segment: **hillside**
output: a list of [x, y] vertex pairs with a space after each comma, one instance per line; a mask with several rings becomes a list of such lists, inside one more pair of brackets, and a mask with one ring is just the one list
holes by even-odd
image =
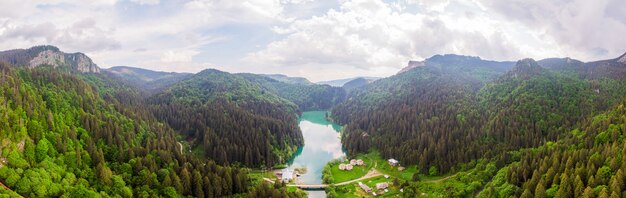
[[105, 72], [108, 72], [119, 77], [123, 80], [130, 83], [132, 85], [147, 91], [149, 93], [154, 93], [159, 91], [169, 86], [185, 79], [193, 75], [189, 73], [163, 72], [132, 67], [122, 66], [117, 66], [102, 70]]
[[194, 146], [205, 156], [216, 161], [221, 164], [228, 164], [237, 162], [250, 167], [271, 167], [277, 164], [285, 162], [303, 142], [301, 132], [297, 125], [296, 115], [298, 108], [294, 103], [266, 90], [258, 84], [251, 82], [240, 76], [216, 70], [210, 69], [198, 73], [187, 79], [173, 85], [148, 99], [152, 112], [159, 120], [163, 120], [176, 130], [186, 139], [192, 142]]
[[354, 78], [339, 79], [335, 80], [323, 81], [317, 82], [317, 84], [328, 85], [335, 87], [341, 87], [346, 83], [350, 81], [354, 80], [358, 78], [363, 78], [367, 80], [371, 80], [374, 81], [378, 79], [380, 79], [380, 77], [352, 77]]
[[[594, 180], [589, 183], [589, 174], [573, 174], [574, 167], [585, 167], [595, 175], [602, 165], [598, 163], [591, 169], [589, 163], [577, 158], [568, 160], [565, 156], [593, 155], [587, 151], [604, 152], [611, 143], [621, 140], [620, 132], [602, 133], [609, 124], [597, 119], [615, 119], [611, 116], [601, 116], [603, 112], [614, 107], [625, 98], [625, 78], [614, 74], [626, 66], [617, 59], [584, 63], [570, 59], [547, 59], [537, 62], [531, 59], [523, 59], [516, 63], [488, 61], [477, 58], [451, 55], [428, 58], [424, 66], [416, 67], [388, 78], [381, 79], [351, 93], [346, 101], [332, 109], [332, 119], [346, 125], [342, 140], [351, 155], [377, 150], [386, 158], [395, 158], [408, 165], [416, 164], [418, 171], [432, 174], [451, 173], [476, 165], [477, 170], [481, 170], [477, 163], [490, 162], [500, 169], [481, 193], [481, 197], [507, 197], [511, 195], [524, 196], [542, 191], [550, 196], [564, 193], [565, 197], [582, 196], [584, 187], [589, 187], [597, 197], [604, 193], [600, 191], [615, 189], [621, 194], [623, 187], [602, 188], [601, 184], [610, 185], [621, 177], [619, 165], [611, 165], [601, 181]], [[453, 187], [444, 192], [436, 192], [446, 196], [477, 194], [475, 181], [454, 179], [460, 188]], [[605, 124], [597, 136], [593, 130], [579, 128], [588, 128], [590, 122]], [[616, 160], [609, 155], [601, 154], [595, 162]], [[576, 185], [577, 191], [572, 190], [575, 177], [581, 177], [585, 183]], [[413, 192], [425, 190], [429, 185], [417, 185]], [[567, 163], [567, 166], [554, 164], [553, 158]], [[546, 180], [539, 178], [547, 172], [550, 179]], [[568, 175], [566, 179], [560, 180], [557, 174]], [[560, 184], [566, 184], [572, 188], [558, 188]], [[571, 151], [585, 144], [585, 149]], [[464, 185], [474, 191], [464, 191]], [[604, 149], [596, 146], [604, 144]], [[572, 167], [569, 171], [563, 167]]]
[[314, 84], [307, 79], [302, 77], [290, 77], [285, 75], [279, 74], [259, 74], [259, 75], [271, 78], [272, 79], [282, 82], [290, 84], [294, 84], [309, 85]]
[[[182, 195], [215, 197], [248, 192], [246, 173], [244, 169], [220, 166], [211, 161], [196, 158], [186, 153], [180, 153], [175, 131], [159, 122], [139, 105], [126, 105], [100, 90], [106, 89], [84, 81], [83, 77], [73, 75], [47, 67], [28, 69], [0, 64], [0, 113], [0, 138], [2, 142], [0, 177], [1, 181], [15, 192], [0, 190], [4, 194], [18, 196], [14, 193], [30, 197], [54, 197], [69, 195], [84, 197], [115, 196], [128, 197], [165, 195], [178, 196]], [[115, 84], [93, 74], [92, 81], [98, 80], [103, 84]], [[211, 182], [232, 181], [223, 185], [213, 186]]]
[[388, 78], [378, 80], [350, 94], [348, 100], [332, 109], [332, 116], [335, 121], [346, 125], [343, 141], [350, 153], [365, 152], [372, 148], [379, 150], [384, 157], [396, 158], [411, 164], [417, 164], [424, 170], [431, 166], [437, 167], [439, 171], [448, 172], [455, 164], [485, 157], [494, 157], [507, 150], [538, 146], [547, 141], [555, 140], [563, 134], [577, 125], [577, 123], [614, 105], [625, 97], [614, 95], [608, 97], [593, 91], [593, 86], [600, 86], [622, 94], [625, 88], [622, 81], [602, 79], [602, 85], [590, 80], [580, 79], [576, 76], [563, 74], [543, 68], [533, 60], [525, 59], [517, 62], [514, 67], [509, 66], [510, 62], [485, 61], [479, 58], [450, 55], [427, 58], [425, 66], [415, 68]]
[[326, 85], [292, 83], [288, 83], [261, 75], [251, 74], [236, 74], [252, 82], [257, 83], [263, 87], [268, 92], [273, 93], [294, 103], [297, 105], [300, 111], [319, 110], [327, 110], [344, 101], [346, 93], [343, 89]]
[[345, 83], [342, 87], [346, 92], [350, 92], [354, 90], [355, 89], [362, 87], [374, 81], [375, 80], [368, 79], [360, 77], [355, 79], [354, 79]]

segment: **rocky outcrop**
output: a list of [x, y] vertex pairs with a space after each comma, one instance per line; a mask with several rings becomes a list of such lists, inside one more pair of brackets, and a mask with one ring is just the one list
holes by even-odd
[[77, 71], [85, 73], [99, 73], [100, 69], [89, 57], [82, 53], [75, 53], [71, 54], [65, 54], [65, 58], [66, 62], [71, 68], [76, 70]]
[[626, 64], [626, 53], [624, 54], [620, 57], [618, 58], [617, 62], [624, 64]]
[[4, 51], [0, 52], [0, 61], [4, 61], [13, 64], [12, 65], [32, 68], [40, 66], [64, 67], [72, 71], [83, 73], [99, 73], [100, 69], [89, 57], [82, 53], [74, 53], [70, 54], [62, 52], [57, 48], [53, 46], [37, 46], [27, 49], [20, 49]]
[[421, 67], [426, 65], [424, 61], [409, 61], [406, 67], [405, 67], [397, 73], [402, 73], [417, 67]]
[[520, 60], [519, 60], [509, 73], [508, 75], [514, 78], [520, 78], [527, 79], [531, 77], [532, 76], [539, 75], [544, 72], [545, 69], [540, 66], [535, 60], [528, 58]]
[[41, 65], [45, 65], [56, 66], [64, 63], [65, 61], [65, 57], [63, 53], [58, 51], [48, 50], [44, 50], [46, 51], [39, 52], [34, 58], [30, 60], [28, 67], [33, 68]]

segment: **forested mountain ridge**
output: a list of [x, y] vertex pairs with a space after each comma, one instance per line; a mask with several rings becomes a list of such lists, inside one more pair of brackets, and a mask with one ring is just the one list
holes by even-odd
[[374, 81], [373, 79], [368, 79], [361, 77], [359, 77], [345, 83], [342, 87], [346, 92], [350, 92], [355, 89], [362, 87]]
[[265, 90], [278, 95], [296, 104], [300, 111], [317, 110], [324, 110], [329, 109], [345, 100], [346, 93], [345, 93], [344, 89], [327, 85], [293, 83], [288, 83], [261, 75], [243, 73], [241, 74], [236, 74], [252, 82], [257, 83], [262, 86]]
[[302, 77], [292, 77], [281, 74], [257, 74], [259, 75], [271, 78], [278, 81], [291, 84], [296, 84], [309, 85], [314, 84], [307, 79]]
[[[200, 197], [224, 196], [248, 191], [246, 171], [242, 169], [218, 166], [212, 161], [202, 160], [185, 153], [180, 153], [175, 131], [157, 121], [140, 106], [129, 107], [122, 102], [111, 102], [118, 99], [114, 96], [104, 99], [100, 95], [109, 95], [98, 90], [106, 88], [94, 86], [77, 76], [65, 73], [51, 67], [23, 68], [12, 68], [2, 64], [0, 68], [0, 103], [1, 113], [0, 135], [2, 139], [2, 157], [8, 162], [0, 168], [0, 178], [2, 182], [21, 195], [32, 197], [52, 197], [66, 195], [81, 197], [119, 196], [124, 197], [166, 195], [170, 196], [189, 195]], [[91, 81], [98, 81], [99, 76], [91, 76]]]
[[251, 167], [271, 167], [277, 164], [285, 162], [303, 142], [301, 132], [297, 125], [297, 113], [299, 109], [294, 103], [266, 90], [260, 85], [247, 80], [243, 77], [209, 68], [167, 88], [162, 92], [148, 98], [148, 103], [152, 112], [159, 120], [163, 120], [196, 146], [204, 156], [215, 160], [221, 164], [239, 163]]
[[[538, 146], [548, 141], [554, 141], [592, 116], [605, 110], [623, 100], [624, 96], [616, 93], [625, 93], [624, 79], [617, 79], [615, 75], [599, 76], [595, 74], [593, 79], [585, 79], [575, 73], [570, 73], [544, 68], [531, 59], [522, 60], [517, 63], [488, 61], [476, 58], [453, 55], [435, 56], [426, 61], [426, 65], [377, 81], [351, 93], [345, 102], [332, 109], [332, 119], [346, 126], [342, 141], [350, 153], [366, 152], [373, 148], [381, 152], [384, 157], [399, 159], [410, 164], [418, 164], [420, 169], [425, 170], [433, 166], [446, 173], [457, 164], [484, 157], [505, 159], [501, 155], [510, 150]], [[620, 68], [613, 59], [599, 62], [615, 70]], [[584, 63], [590, 65], [599, 63]]]
[[82, 53], [64, 53], [54, 46], [45, 45], [43, 46], [37, 46], [27, 49], [17, 49], [0, 52], [0, 61], [6, 62], [15, 66], [19, 66], [32, 68], [44, 65], [63, 68], [73, 72], [87, 73], [92, 72], [96, 73], [100, 72], [100, 69], [89, 57]]
[[488, 183], [478, 197], [505, 197], [510, 196], [533, 197], [620, 197], [626, 195], [626, 187], [624, 183], [624, 173], [626, 169], [626, 160], [623, 159], [626, 154], [626, 143], [624, 139], [626, 132], [626, 100], [609, 110], [583, 122], [578, 128], [573, 130], [557, 142], [550, 142], [540, 147], [524, 150], [520, 154], [519, 158], [513, 163], [501, 169], [492, 181]]
[[353, 80], [358, 78], [362, 78], [373, 81], [380, 79], [382, 78], [378, 77], [370, 77], [361, 76], [357, 77], [349, 78], [342, 79], [332, 80], [316, 82], [316, 84], [329, 85], [335, 87], [341, 87], [346, 83]]
[[114, 75], [118, 76], [123, 80], [128, 82], [134, 86], [142, 89], [149, 93], [155, 93], [173, 84], [183, 80], [193, 75], [189, 73], [163, 72], [132, 67], [122, 66], [117, 66], [109, 68], [103, 70], [103, 72], [108, 72]]

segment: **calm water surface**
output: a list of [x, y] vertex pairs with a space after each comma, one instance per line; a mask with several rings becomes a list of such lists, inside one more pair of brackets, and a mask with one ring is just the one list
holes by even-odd
[[[290, 169], [305, 167], [307, 168], [307, 173], [299, 177], [299, 180], [307, 184], [322, 184], [322, 171], [327, 162], [334, 159], [340, 158], [345, 156], [345, 151], [343, 150], [339, 135], [339, 131], [341, 130], [341, 126], [326, 120], [325, 115], [326, 111], [309, 111], [303, 113], [299, 121], [299, 126], [303, 134], [304, 142], [304, 146], [300, 148], [294, 158], [289, 163], [289, 167]], [[309, 191], [309, 197], [325, 197], [324, 191]]]

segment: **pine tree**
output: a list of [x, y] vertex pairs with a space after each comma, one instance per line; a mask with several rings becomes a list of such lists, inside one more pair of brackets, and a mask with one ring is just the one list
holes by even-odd
[[574, 197], [581, 197], [583, 195], [585, 188], [585, 186], [581, 179], [580, 175], [577, 175], [575, 179], [574, 190]]
[[589, 187], [586, 187], [582, 195], [583, 198], [593, 198], [594, 196], [593, 197], [593, 192], [592, 188], [588, 186]]
[[182, 182], [183, 188], [182, 194], [187, 195], [191, 195], [192, 193], [192, 187], [191, 176], [189, 172], [185, 166], [181, 172], [181, 178], [180, 178]]
[[609, 198], [609, 194], [607, 188], [605, 187], [603, 188], [602, 189], [598, 197], [599, 198]]
[[521, 198], [532, 198], [533, 196], [529, 189], [525, 189], [520, 197]]
[[539, 183], [537, 185], [535, 189], [535, 198], [542, 198], [547, 197], [546, 190], [543, 183], [543, 179], [541, 179]]

